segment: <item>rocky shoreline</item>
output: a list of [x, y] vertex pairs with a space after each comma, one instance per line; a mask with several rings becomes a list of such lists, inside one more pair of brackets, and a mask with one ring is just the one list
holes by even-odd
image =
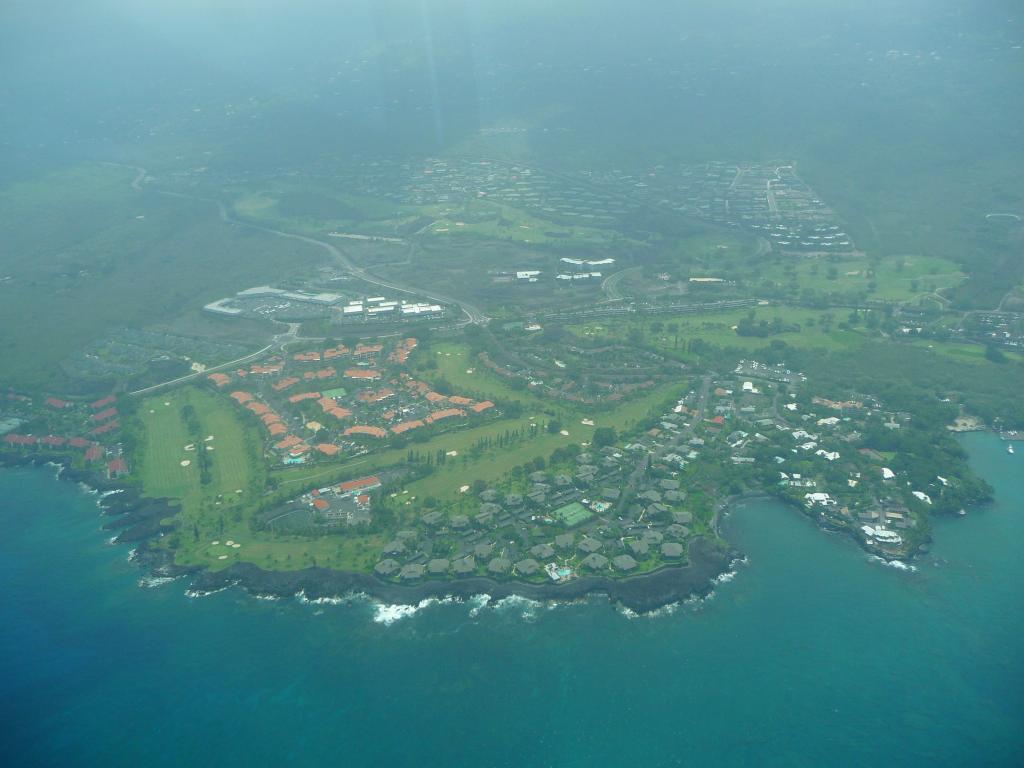
[[73, 468], [65, 455], [37, 453], [31, 455], [0, 453], [0, 467], [57, 465], [59, 478], [74, 481], [103, 495], [97, 502], [104, 516], [114, 518], [103, 524], [103, 530], [121, 530], [111, 541], [136, 545], [132, 560], [157, 577], [192, 577], [190, 590], [197, 593], [211, 592], [237, 585], [253, 595], [287, 598], [302, 594], [310, 600], [339, 598], [360, 593], [390, 604], [414, 605], [431, 598], [467, 598], [484, 593], [496, 600], [516, 596], [542, 601], [572, 602], [593, 594], [605, 594], [612, 602], [637, 613], [646, 613], [683, 600], [709, 595], [718, 577], [727, 572], [741, 554], [703, 537], [690, 543], [687, 564], [662, 568], [649, 573], [616, 579], [599, 576], [583, 576], [564, 583], [531, 583], [475, 577], [453, 580], [431, 580], [410, 585], [382, 581], [373, 574], [312, 568], [295, 571], [268, 571], [250, 563], [238, 563], [219, 571], [175, 565], [167, 551], [149, 548], [148, 540], [174, 529], [161, 521], [174, 514], [174, 505], [167, 499], [145, 499], [133, 487], [104, 478], [95, 472]]
[[198, 593], [216, 591], [237, 585], [254, 595], [287, 598], [300, 594], [311, 600], [338, 598], [354, 594], [364, 594], [388, 604], [414, 605], [431, 598], [447, 598], [468, 599], [475, 595], [485, 594], [496, 600], [517, 596], [539, 601], [574, 601], [593, 594], [605, 594], [612, 602], [637, 613], [646, 613], [689, 598], [706, 596], [713, 588], [715, 579], [730, 570], [731, 564], [740, 556], [737, 552], [723, 548], [704, 538], [698, 538], [690, 545], [688, 564], [664, 568], [645, 574], [617, 579], [595, 576], [585, 576], [562, 583], [534, 583], [494, 580], [482, 577], [426, 581], [415, 584], [399, 584], [383, 581], [371, 574], [338, 571], [322, 568], [310, 568], [289, 572], [267, 571], [248, 563], [235, 564], [221, 571], [200, 571], [195, 574], [191, 589]]

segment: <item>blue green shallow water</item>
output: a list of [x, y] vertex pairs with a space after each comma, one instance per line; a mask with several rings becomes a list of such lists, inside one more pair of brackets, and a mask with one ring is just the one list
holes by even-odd
[[499, 766], [744, 765], [1012, 766], [1024, 763], [1024, 455], [1008, 456], [1002, 443], [987, 434], [964, 439], [977, 467], [997, 489], [995, 504], [937, 526], [934, 552], [909, 573], [871, 562], [846, 539], [823, 533], [792, 511], [772, 503], [752, 503], [727, 520], [729, 534], [750, 560], [706, 602], [653, 618], [627, 618], [600, 600], [555, 608], [517, 603], [477, 611], [469, 604], [434, 605], [386, 625], [372, 604], [319, 605], [251, 600], [233, 589], [201, 599], [187, 598], [182, 581], [144, 590], [124, 548], [107, 545], [93, 499], [44, 470], [0, 471], [0, 758], [4, 765], [118, 766], [249, 765]]

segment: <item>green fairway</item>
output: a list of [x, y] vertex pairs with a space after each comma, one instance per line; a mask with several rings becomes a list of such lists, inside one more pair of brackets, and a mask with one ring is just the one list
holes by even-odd
[[[503, 378], [483, 365], [481, 361], [471, 357], [467, 346], [453, 343], [431, 344], [430, 353], [437, 362], [437, 375], [451, 384], [455, 394], [491, 399], [522, 402], [527, 408], [533, 403], [537, 408], [542, 405], [550, 407], [553, 403], [538, 397], [526, 389], [516, 389], [511, 386], [508, 379]], [[428, 377], [430, 372], [424, 372]]]
[[[242, 529], [246, 514], [262, 495], [265, 478], [265, 470], [256, 432], [241, 421], [227, 402], [203, 390], [189, 387], [149, 398], [140, 404], [138, 416], [142, 426], [143, 443], [137, 475], [146, 496], [176, 499], [180, 503], [177, 559], [181, 562], [196, 562], [196, 548], [204, 538], [223, 536]], [[195, 440], [187, 427], [182, 411], [191, 405], [201, 431], [201, 440]], [[204, 484], [201, 479], [199, 452], [207, 454], [210, 470], [209, 481]]]
[[[928, 349], [939, 355], [961, 362], [983, 365], [995, 365], [986, 358], [986, 350], [984, 346], [977, 344], [922, 339], [912, 342], [913, 346]], [[1024, 355], [1010, 351], [1004, 351], [1006, 358], [1010, 361], [1018, 363], [1024, 361]]]
[[[761, 349], [778, 340], [795, 347], [830, 349], [841, 349], [862, 344], [868, 338], [866, 331], [853, 329], [845, 330], [837, 328], [838, 323], [846, 318], [846, 313], [838, 310], [828, 311], [781, 306], [763, 306], [757, 308], [708, 313], [696, 315], [660, 316], [655, 320], [639, 320], [596, 322], [570, 327], [575, 334], [592, 339], [611, 339], [625, 343], [633, 332], [641, 331], [644, 342], [664, 351], [685, 350], [688, 340], [697, 339], [722, 347], [748, 351]], [[752, 312], [756, 322], [763, 320], [769, 323], [777, 319], [787, 326], [800, 326], [800, 331], [788, 330], [765, 337], [739, 335], [735, 327]], [[651, 331], [651, 322], [661, 323], [661, 330]], [[667, 329], [669, 325], [678, 325], [678, 338], [676, 331]]]

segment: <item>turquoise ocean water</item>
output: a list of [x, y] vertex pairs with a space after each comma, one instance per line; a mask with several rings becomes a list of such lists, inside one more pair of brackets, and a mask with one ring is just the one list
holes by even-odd
[[1024, 762], [1024, 451], [1009, 457], [1003, 443], [988, 434], [964, 439], [976, 466], [996, 488], [996, 502], [961, 519], [938, 522], [934, 551], [909, 572], [872, 562], [847, 539], [822, 532], [791, 510], [769, 502], [749, 504], [727, 520], [727, 531], [750, 560], [711, 599], [654, 617], [629, 618], [600, 600], [557, 608], [512, 601], [481, 609], [478, 603], [431, 605], [404, 617], [365, 601], [336, 605], [254, 600], [233, 589], [200, 599], [186, 597], [183, 581], [143, 590], [125, 548], [107, 545], [94, 499], [42, 469], [0, 471], [0, 762], [4, 765], [114, 766], [275, 765], [318, 766], [754, 766], [1016, 766]]

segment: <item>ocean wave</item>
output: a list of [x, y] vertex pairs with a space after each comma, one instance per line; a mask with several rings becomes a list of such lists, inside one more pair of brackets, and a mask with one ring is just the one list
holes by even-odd
[[174, 577], [166, 576], [146, 576], [148, 577], [143, 577], [138, 580], [138, 586], [144, 588], [155, 588], [163, 586], [176, 580]]
[[471, 618], [477, 616], [483, 609], [489, 605], [492, 599], [491, 595], [484, 593], [471, 596], [467, 602], [471, 606], [468, 614]]
[[344, 595], [322, 596], [323, 597], [310, 598], [303, 589], [294, 595], [294, 599], [301, 604], [306, 605], [319, 605], [317, 606], [329, 605], [333, 606], [347, 604], [360, 601], [371, 601], [371, 597], [364, 592], [351, 592]]
[[210, 596], [226, 590], [230, 587], [227, 586], [223, 586], [218, 588], [209, 590], [193, 589], [192, 588], [185, 590], [185, 596], [191, 598], [201, 598]]
[[[677, 612], [681, 605], [679, 602], [674, 602], [651, 611], [642, 612], [638, 612], [624, 606], [618, 606], [617, 611], [623, 616], [629, 619], [656, 619], [671, 615]], [[690, 600], [685, 602], [689, 604]]]
[[882, 557], [875, 555], [869, 556], [869, 560], [876, 562], [888, 567], [907, 572], [916, 572], [918, 567], [896, 559], [892, 560], [888, 560]]
[[[539, 609], [545, 607], [545, 603], [518, 595], [512, 595], [501, 599], [494, 603], [492, 607], [495, 611], [519, 611], [521, 620], [531, 621], [535, 619]], [[554, 603], [546, 604], [549, 609], [554, 607]]]
[[422, 604], [412, 605], [375, 603], [374, 608], [373, 622], [389, 626], [397, 621], [411, 616], [421, 609]]

